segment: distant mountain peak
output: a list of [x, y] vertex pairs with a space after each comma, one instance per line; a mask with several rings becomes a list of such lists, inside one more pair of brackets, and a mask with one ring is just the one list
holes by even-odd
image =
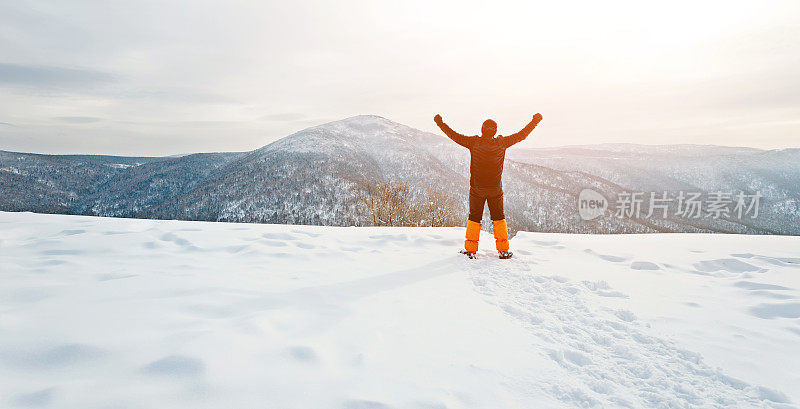
[[325, 123], [301, 130], [295, 133], [300, 133], [311, 129], [324, 128], [333, 128], [343, 126], [370, 124], [380, 124], [390, 126], [403, 126], [403, 125], [381, 116], [375, 115], [364, 114], [349, 117]]
[[365, 149], [370, 150], [374, 147], [380, 147], [385, 150], [390, 145], [413, 144], [422, 139], [432, 138], [432, 134], [409, 127], [377, 115], [358, 115], [306, 128], [273, 142], [259, 149], [260, 153], [278, 150], [302, 151], [304, 152], [315, 151], [330, 152], [334, 149], [351, 148]]
[[355, 120], [382, 120], [394, 123], [394, 122], [384, 117], [378, 115], [370, 114], [362, 114], [343, 119], [342, 121]]

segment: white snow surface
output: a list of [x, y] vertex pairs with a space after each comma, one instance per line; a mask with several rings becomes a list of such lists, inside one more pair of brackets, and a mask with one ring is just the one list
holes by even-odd
[[672, 407], [792, 408], [800, 399], [800, 237], [664, 234], [610, 236], [519, 233], [510, 241], [515, 259], [497, 260], [491, 236], [483, 232], [478, 260], [468, 260], [455, 252], [462, 244], [463, 228], [350, 228], [119, 219], [22, 213], [0, 213], [0, 407], [109, 408], [472, 408]]

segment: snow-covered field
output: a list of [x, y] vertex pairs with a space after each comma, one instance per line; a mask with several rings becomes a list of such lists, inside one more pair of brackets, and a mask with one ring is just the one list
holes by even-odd
[[490, 235], [483, 235], [480, 259], [470, 261], [455, 253], [462, 243], [463, 228], [343, 228], [139, 220], [0, 212], [0, 407], [109, 408], [477, 408], [616, 407], [794, 407], [800, 396], [800, 237], [697, 235], [645, 235], [605, 236], [520, 233], [511, 241], [516, 259], [496, 260]]

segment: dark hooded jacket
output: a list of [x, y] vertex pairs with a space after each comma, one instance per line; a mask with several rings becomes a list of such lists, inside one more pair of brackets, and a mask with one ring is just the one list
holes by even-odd
[[511, 146], [525, 139], [532, 131], [537, 123], [532, 121], [517, 133], [507, 136], [486, 137], [482, 136], [465, 136], [454, 131], [442, 121], [436, 123], [448, 137], [457, 143], [469, 149], [471, 154], [470, 171], [470, 188], [483, 192], [502, 192], [502, 176], [505, 154], [505, 150]]

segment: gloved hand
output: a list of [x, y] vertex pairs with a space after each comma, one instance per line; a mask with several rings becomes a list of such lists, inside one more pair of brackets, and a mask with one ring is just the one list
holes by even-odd
[[436, 114], [434, 118], [435, 123], [439, 124], [443, 122], [441, 115], [437, 114]]
[[537, 114], [533, 115], [532, 121], [536, 124], [538, 124], [543, 118], [543, 116], [539, 113], [535, 113]]

